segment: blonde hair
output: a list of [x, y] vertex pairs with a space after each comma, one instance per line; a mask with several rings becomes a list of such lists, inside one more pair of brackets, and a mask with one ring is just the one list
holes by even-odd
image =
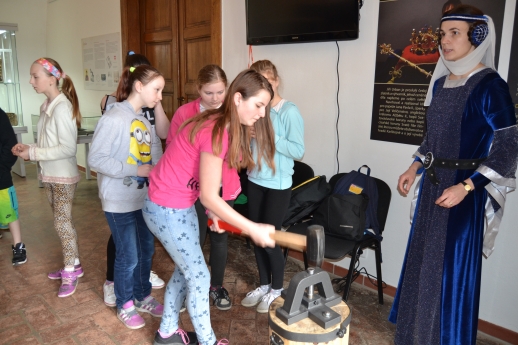
[[[65, 76], [61, 78], [63, 81], [61, 88], [61, 92], [65, 95], [72, 105], [72, 118], [76, 120], [76, 124], [79, 129], [80, 127], [82, 118], [79, 107], [79, 102], [77, 94], [73, 83], [70, 77], [66, 73]], [[58, 62], [53, 59], [46, 57], [43, 58], [44, 59], [51, 63], [55, 67], [59, 70], [62, 76], [64, 72]], [[43, 71], [49, 76], [55, 77], [54, 75], [49, 72], [46, 68], [43, 68]], [[56, 85], [59, 90], [59, 80], [56, 78], [57, 81]], [[38, 63], [37, 59], [34, 63]]]

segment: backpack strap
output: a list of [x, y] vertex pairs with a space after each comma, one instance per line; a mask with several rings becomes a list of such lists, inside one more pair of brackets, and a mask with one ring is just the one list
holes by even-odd
[[369, 176], [370, 176], [371, 169], [367, 165], [363, 165], [358, 169], [359, 170], [357, 171], [361, 173], [361, 169], [365, 167], [366, 169], [367, 167], [367, 171], [366, 175]]

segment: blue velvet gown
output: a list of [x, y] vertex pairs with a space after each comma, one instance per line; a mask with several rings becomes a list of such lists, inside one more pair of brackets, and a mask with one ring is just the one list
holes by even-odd
[[[492, 252], [494, 240], [503, 211], [506, 193], [514, 189], [518, 147], [518, 131], [512, 102], [507, 85], [494, 70], [487, 68], [474, 73], [461, 87], [444, 87], [445, 77], [439, 78], [434, 86], [434, 96], [427, 113], [427, 134], [415, 157], [423, 160], [427, 152], [432, 152], [434, 157], [445, 159], [476, 159], [488, 157], [477, 170], [434, 169], [441, 184], [435, 186], [423, 175], [417, 191], [414, 215], [404, 262], [396, 295], [389, 318], [391, 322], [397, 323], [395, 341], [396, 345], [417, 344], [475, 344], [478, 320], [482, 258], [483, 250], [487, 257]], [[470, 177], [475, 185], [475, 190], [467, 195], [461, 203], [449, 209], [436, 205], [435, 200], [440, 197], [446, 188], [459, 183]], [[484, 234], [485, 216], [492, 222]]]

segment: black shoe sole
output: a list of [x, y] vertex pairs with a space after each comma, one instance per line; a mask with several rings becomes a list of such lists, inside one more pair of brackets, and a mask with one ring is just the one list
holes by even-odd
[[14, 262], [12, 264], [13, 266], [17, 266], [23, 264], [27, 262], [27, 257], [26, 259], [22, 261]]

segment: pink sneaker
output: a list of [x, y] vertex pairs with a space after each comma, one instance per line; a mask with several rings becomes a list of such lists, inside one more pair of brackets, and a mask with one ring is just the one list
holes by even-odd
[[[59, 269], [61, 270], [54, 271], [49, 273], [48, 276], [49, 279], [56, 280], [61, 279], [62, 273], [65, 270], [63, 269]], [[78, 278], [84, 276], [84, 272], [82, 268], [81, 264], [79, 264], [74, 266], [74, 272], [73, 272]]]
[[66, 297], [72, 295], [75, 291], [77, 286], [78, 280], [78, 278], [75, 272], [70, 272], [64, 271], [61, 273], [61, 277], [62, 283], [60, 289], [59, 287], [58, 297]]
[[150, 295], [149, 295], [142, 301], [138, 301], [136, 298], [134, 301], [135, 308], [139, 311], [148, 313], [155, 317], [161, 317], [163, 314], [163, 306]]
[[137, 329], [141, 328], [145, 326], [145, 322], [143, 318], [139, 315], [135, 308], [132, 301], [130, 301], [125, 304], [126, 308], [119, 309], [117, 312], [117, 316], [120, 321], [123, 322], [126, 327], [130, 329]]

